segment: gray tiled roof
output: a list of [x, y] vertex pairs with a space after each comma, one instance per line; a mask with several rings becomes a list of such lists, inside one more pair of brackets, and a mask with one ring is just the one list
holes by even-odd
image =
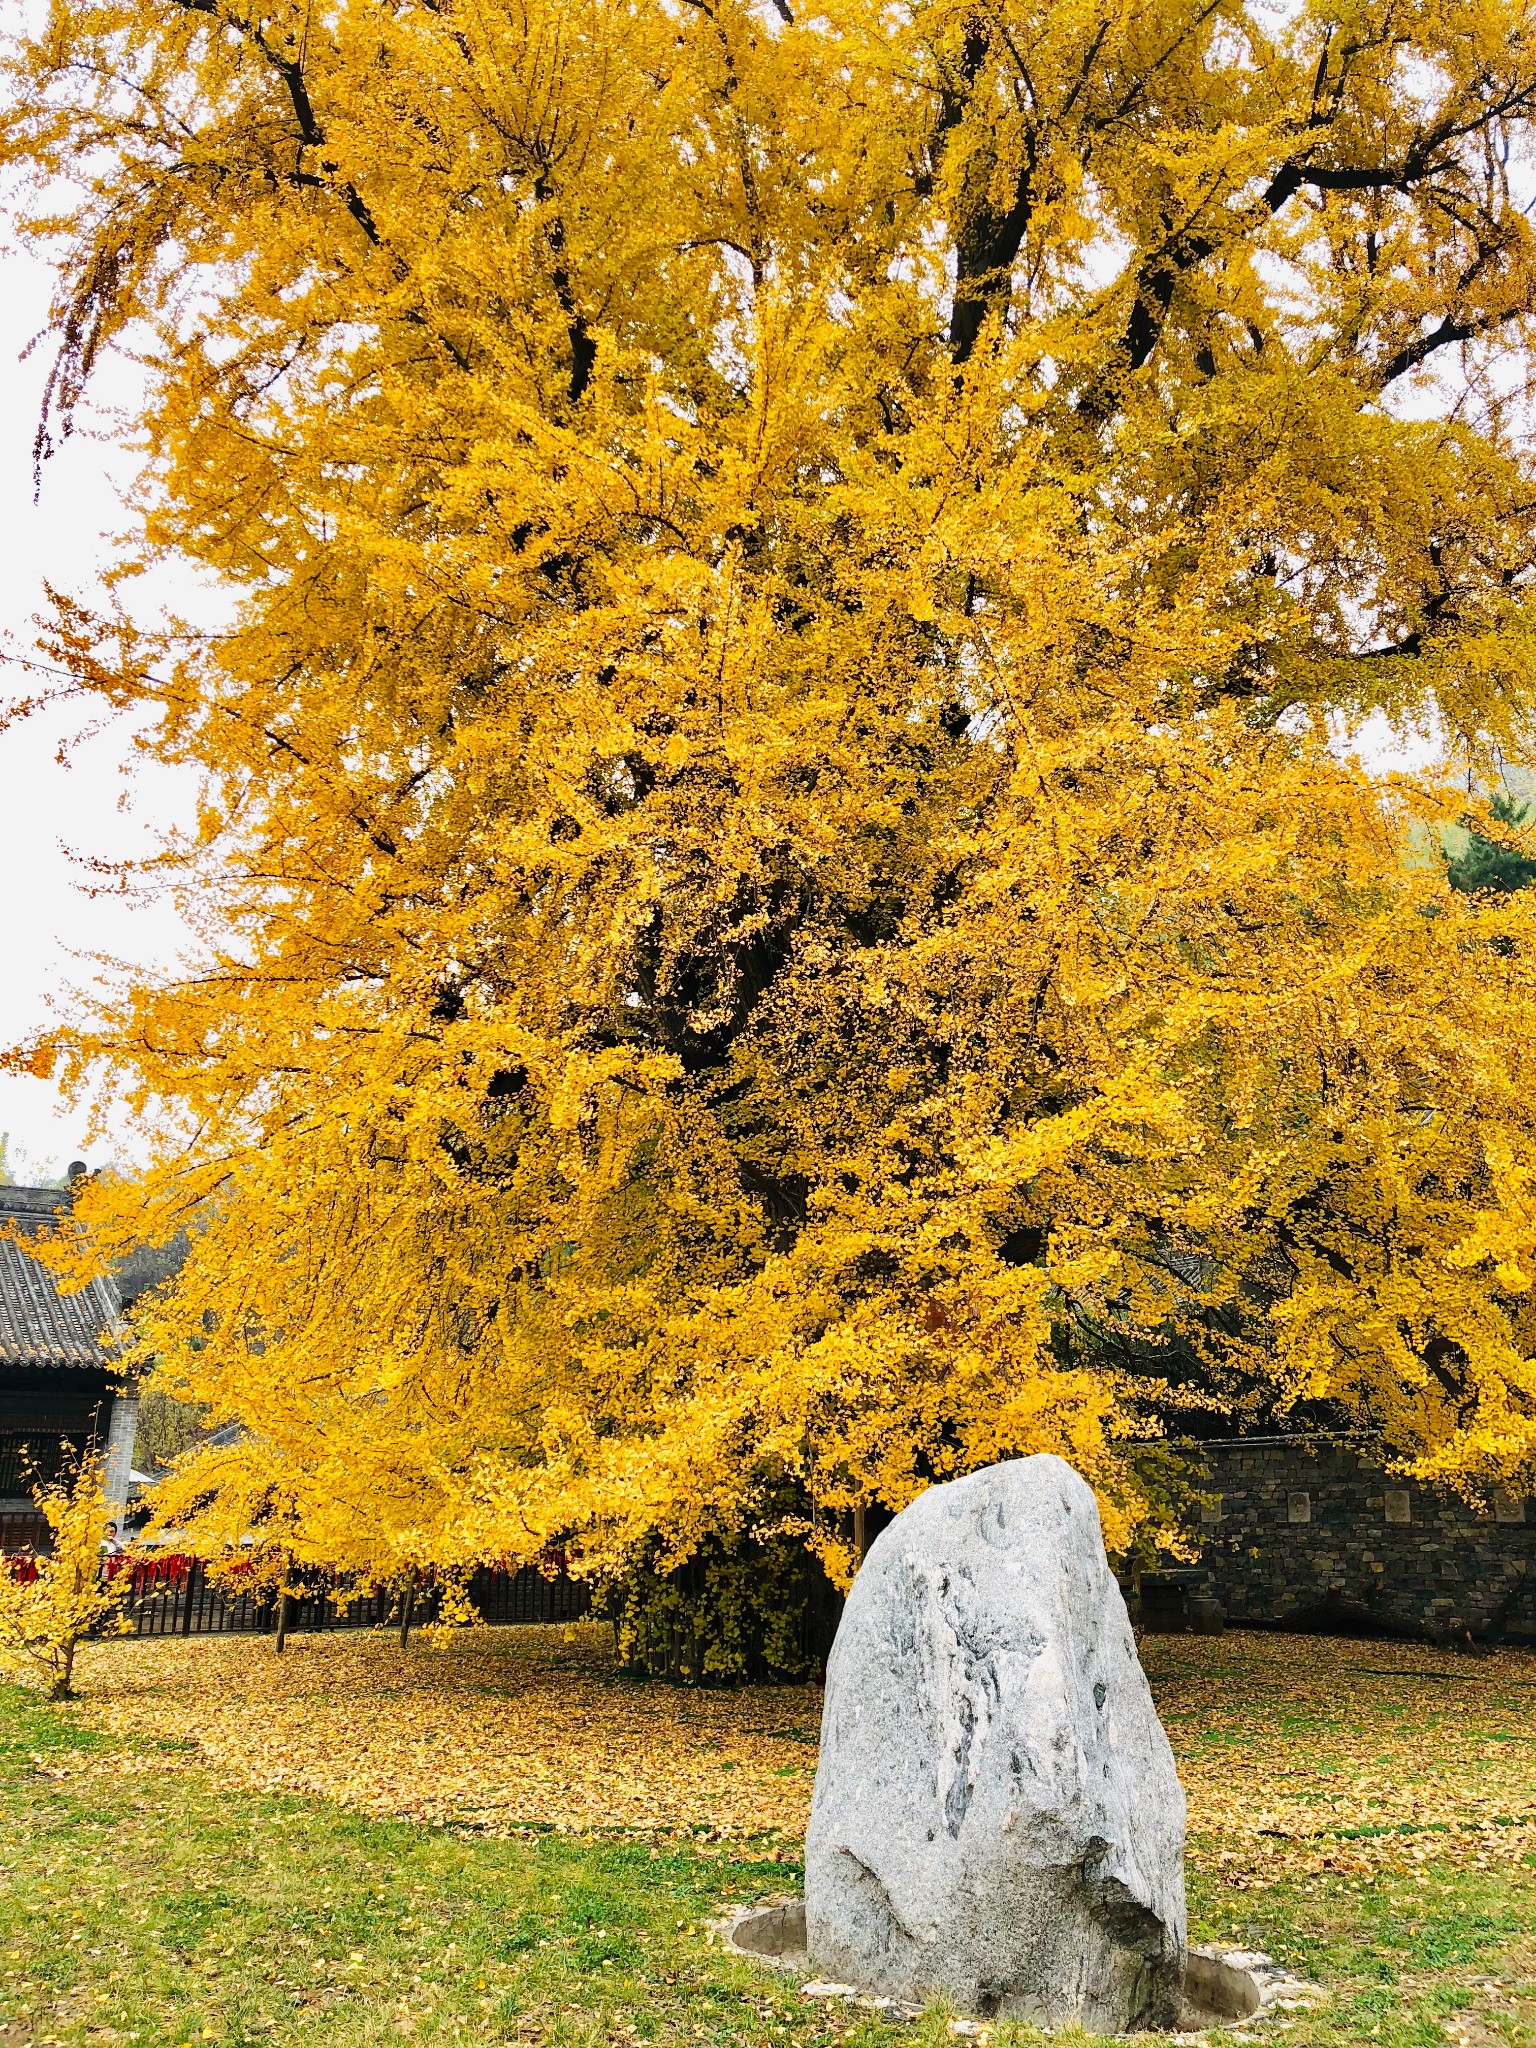
[[111, 1280], [95, 1279], [82, 1291], [62, 1296], [52, 1273], [14, 1239], [13, 1233], [30, 1236], [53, 1229], [65, 1196], [58, 1190], [0, 1187], [0, 1366], [49, 1368], [72, 1367], [100, 1370], [111, 1365], [111, 1351], [102, 1340], [118, 1317], [118, 1298]]

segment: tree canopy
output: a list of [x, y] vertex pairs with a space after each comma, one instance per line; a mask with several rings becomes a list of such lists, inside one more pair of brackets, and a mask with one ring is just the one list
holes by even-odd
[[1536, 502], [1526, 408], [1536, 272], [1523, 192], [1536, 102], [1536, 13], [1521, 0], [1321, 0], [1279, 13], [1237, 0], [837, 0], [818, 11], [729, 0], [55, 0], [13, 45], [2, 155], [36, 193], [30, 224], [61, 266], [44, 459], [112, 346], [144, 362], [146, 482], [116, 588], [168, 553], [221, 577], [238, 603], [227, 632], [155, 631], [60, 600], [48, 645], [93, 700], [153, 712], [152, 746], [204, 772], [201, 830], [159, 862], [198, 918], [206, 957], [24, 1054], [133, 1096], [155, 1141], [152, 1170], [76, 1203], [104, 1252], [203, 1219], [180, 1280], [137, 1320], [165, 1388], [249, 1432], [187, 1468], [176, 1509], [334, 1563], [533, 1555], [558, 1539], [591, 1569], [797, 1514], [834, 1570], [848, 1568], [849, 1512], [997, 1457], [1050, 1448], [1094, 1481], [1114, 1545], [1156, 1513], [1127, 1450], [1194, 1402], [1323, 1401], [1380, 1426], [1426, 1475], [1488, 1482], [1534, 1451], [1530, 893], [1468, 898], [1410, 848], [1463, 801], [1361, 771], [1336, 742], [1360, 718], [1437, 719], [1470, 758], [1527, 741]]

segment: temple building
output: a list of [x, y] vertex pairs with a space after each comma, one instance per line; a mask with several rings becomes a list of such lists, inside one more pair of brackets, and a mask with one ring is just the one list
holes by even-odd
[[[126, 1299], [117, 1279], [102, 1276], [77, 1293], [61, 1293], [53, 1273], [28, 1250], [28, 1240], [56, 1230], [70, 1203], [70, 1188], [0, 1187], [0, 1551], [24, 1546], [40, 1533], [31, 1485], [54, 1477], [70, 1456], [91, 1449], [105, 1452], [104, 1490], [120, 1521], [127, 1503], [138, 1403], [114, 1359]], [[71, 1181], [86, 1169], [71, 1167]]]

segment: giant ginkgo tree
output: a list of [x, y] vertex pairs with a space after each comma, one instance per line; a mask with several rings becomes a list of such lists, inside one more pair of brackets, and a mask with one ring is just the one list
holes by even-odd
[[1359, 720], [1434, 721], [1473, 778], [1525, 739], [1535, 695], [1536, 464], [1529, 435], [1536, 11], [1526, 0], [828, 0], [50, 0], [12, 41], [2, 154], [60, 274], [43, 463], [112, 348], [143, 362], [145, 475], [122, 570], [177, 556], [224, 581], [233, 622], [209, 636], [58, 604], [44, 657], [205, 778], [200, 832], [163, 853], [205, 944], [199, 959], [17, 1055], [138, 1103], [150, 1168], [80, 1197], [96, 1254], [196, 1223], [182, 1277], [137, 1323], [164, 1387], [247, 1431], [184, 1469], [171, 1504], [215, 1539], [256, 1529], [293, 1556], [346, 1565], [534, 1556], [555, 1540], [593, 1571], [792, 1515], [843, 1570], [855, 1511], [997, 1457], [1059, 1450], [1096, 1483], [1116, 1545], [1153, 1511], [1130, 1450], [1200, 1402], [1270, 1413], [1317, 1402], [1376, 1426], [1425, 1476], [1492, 1484], [1536, 1454], [1533, 895], [1453, 892], [1430, 852], [1436, 791], [1369, 776], [1346, 753]]

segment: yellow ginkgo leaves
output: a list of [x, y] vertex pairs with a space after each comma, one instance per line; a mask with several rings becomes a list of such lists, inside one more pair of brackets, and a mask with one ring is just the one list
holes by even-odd
[[160, 1380], [244, 1432], [186, 1467], [163, 1501], [207, 1547], [257, 1534], [275, 1556], [375, 1572], [545, 1553], [605, 1573], [746, 1526], [794, 1529], [846, 1574], [855, 1513], [987, 1460], [1050, 1448], [1094, 1481], [1114, 1547], [1166, 1532], [1130, 1445], [1202, 1403], [1267, 1416], [1302, 1398], [1378, 1422], [1425, 1469], [1478, 1484], [1536, 1451], [1529, 1204], [1532, 908], [1456, 896], [1424, 851], [1444, 793], [1374, 781], [1338, 754], [1352, 718], [1436, 714], [1474, 762], [1521, 742], [1531, 706], [1536, 499], [1519, 408], [1536, 274], [1529, 223], [1508, 183], [1536, 92], [1522, 5], [1368, 6], [1359, 19], [1172, 1], [891, 8], [343, 0], [318, 15], [287, 0], [61, 0], [9, 46], [14, 100], [0, 142], [60, 260], [58, 420], [104, 346], [130, 343], [148, 363], [138, 565], [175, 553], [227, 583], [233, 624], [208, 639], [60, 608], [50, 645], [90, 695], [154, 711], [152, 747], [206, 777], [199, 841], [166, 850], [206, 952], [178, 981], [121, 989], [44, 1050], [81, 1084], [123, 1087], [143, 1110], [150, 1170], [81, 1196], [97, 1254], [192, 1226], [188, 1266], [137, 1323]]

